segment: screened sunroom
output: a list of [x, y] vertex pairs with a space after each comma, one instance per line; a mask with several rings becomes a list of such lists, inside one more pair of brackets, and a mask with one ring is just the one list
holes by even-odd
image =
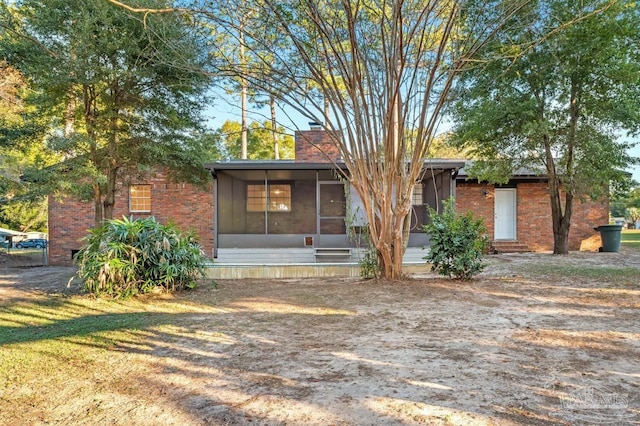
[[[331, 163], [307, 163], [283, 160], [275, 161], [239, 161], [219, 162], [208, 164], [214, 178], [214, 253], [218, 262], [268, 263], [343, 262], [357, 261], [358, 251], [362, 249], [363, 242], [356, 235], [366, 224], [359, 197], [339, 175]], [[420, 226], [427, 221], [426, 205], [435, 206], [454, 194], [454, 174], [464, 163], [457, 161], [434, 161], [425, 163], [425, 176], [421, 184], [417, 185], [413, 195], [412, 225], [409, 246], [420, 249], [429, 243], [427, 237]]]

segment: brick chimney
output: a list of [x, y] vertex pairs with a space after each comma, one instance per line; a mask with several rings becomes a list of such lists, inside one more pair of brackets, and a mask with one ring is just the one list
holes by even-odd
[[328, 131], [323, 129], [319, 123], [310, 123], [310, 130], [299, 130], [295, 132], [295, 162], [318, 163], [326, 163], [332, 160], [335, 162], [341, 162], [342, 158], [337, 147], [336, 142], [332, 140], [329, 132], [334, 132], [337, 136], [342, 134], [338, 131]]

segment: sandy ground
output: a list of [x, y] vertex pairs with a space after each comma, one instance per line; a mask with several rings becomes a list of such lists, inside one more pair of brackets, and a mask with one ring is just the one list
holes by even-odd
[[[207, 286], [176, 296], [174, 302], [191, 307], [171, 324], [137, 331], [144, 344], [122, 340], [109, 347], [111, 379], [68, 376], [61, 392], [40, 398], [29, 406], [19, 406], [15, 394], [38, 390], [0, 386], [0, 424], [283, 425], [522, 425], [640, 424], [640, 283], [583, 277], [559, 276], [551, 272], [553, 266], [594, 267], [601, 265], [640, 268], [639, 254], [579, 253], [564, 257], [536, 254], [490, 256], [488, 269], [476, 280], [465, 284], [425, 274], [403, 282], [374, 282], [355, 279], [253, 280], [219, 282], [217, 290]], [[0, 262], [0, 308], [31, 298], [67, 297], [77, 289], [66, 287], [72, 268], [25, 268]]]

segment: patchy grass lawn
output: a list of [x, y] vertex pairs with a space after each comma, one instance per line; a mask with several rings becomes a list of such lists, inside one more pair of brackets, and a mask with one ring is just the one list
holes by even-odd
[[640, 252], [640, 230], [623, 230], [621, 234], [621, 243], [622, 247], [635, 250]]
[[625, 245], [622, 253], [577, 253], [566, 256], [535, 254], [490, 256], [487, 271], [470, 284], [446, 280], [426, 274], [403, 282], [377, 282], [354, 279], [258, 280], [225, 281], [173, 296], [163, 294], [117, 302], [78, 294], [74, 282], [67, 288], [73, 268], [0, 268], [0, 424], [167, 425], [315, 424], [544, 425], [602, 423], [618, 424], [640, 422], [638, 360], [640, 356], [640, 253]]

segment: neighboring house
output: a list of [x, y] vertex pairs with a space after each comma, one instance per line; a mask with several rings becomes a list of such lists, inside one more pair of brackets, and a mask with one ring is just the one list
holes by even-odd
[[[148, 179], [122, 186], [116, 200], [114, 218], [155, 216], [161, 222], [171, 221], [182, 229], [194, 229], [206, 255], [219, 263], [251, 264], [282, 263], [342, 262], [357, 260], [361, 240], [348, 233], [348, 229], [362, 230], [366, 224], [357, 194], [338, 175], [331, 160], [339, 167], [343, 167], [338, 151], [325, 131], [317, 129], [296, 132], [296, 160], [239, 160], [206, 164], [213, 177], [211, 188], [203, 189], [187, 184], [171, 184], [164, 174], [159, 172], [149, 175]], [[538, 176], [515, 176], [509, 185], [497, 187], [466, 180], [463, 160], [426, 160], [424, 180], [416, 185], [409, 243], [405, 261], [421, 261], [425, 254], [421, 248], [429, 244], [421, 225], [428, 221], [427, 205], [440, 208], [443, 199], [456, 197], [458, 211], [470, 210], [484, 218], [491, 240], [518, 242], [520, 248], [535, 250], [551, 250], [553, 243], [549, 203], [545, 179]], [[94, 224], [93, 203], [50, 197], [49, 208], [50, 265], [72, 264], [72, 255], [82, 246], [82, 239]], [[571, 249], [596, 249], [600, 244], [593, 227], [607, 222], [608, 203], [589, 203], [576, 205], [572, 226]], [[593, 239], [595, 244], [588, 248], [583, 242]]]
[[14, 242], [20, 241], [28, 237], [27, 233], [16, 231], [4, 228], [0, 228], [0, 247], [3, 248], [11, 247]]

